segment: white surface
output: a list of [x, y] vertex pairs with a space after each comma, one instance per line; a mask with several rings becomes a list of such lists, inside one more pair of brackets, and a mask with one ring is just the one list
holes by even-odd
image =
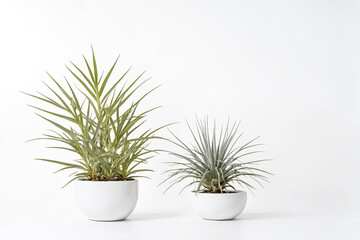
[[86, 239], [90, 240], [95, 239], [120, 239], [124, 240], [147, 239], [177, 239], [181, 240], [186, 239], [207, 239], [211, 240], [224, 239], [276, 239], [280, 240], [297, 239], [359, 239], [360, 233], [358, 226], [359, 218], [339, 216], [326, 217], [313, 215], [309, 216], [299, 215], [284, 213], [257, 213], [245, 212], [238, 218], [232, 221], [214, 221], [204, 220], [194, 215], [187, 215], [167, 212], [168, 213], [135, 213], [130, 216], [126, 220], [117, 222], [93, 222], [75, 215], [65, 216], [52, 216], [51, 218], [38, 216], [30, 217], [12, 217], [5, 219], [0, 219], [1, 226], [7, 226], [1, 229], [1, 236], [5, 236], [4, 239], [23, 239], [26, 235], [26, 239]]
[[[219, 237], [236, 232], [231, 236], [248, 236], [246, 239], [266, 237], [277, 239], [318, 239], [324, 237], [359, 239], [358, 235], [360, 191], [359, 187], [360, 97], [360, 10], [359, 1], [334, 0], [330, 1], [290, 1], [284, 0], [264, 1], [118, 1], [50, 1], [0, 0], [0, 57], [1, 81], [0, 92], [1, 156], [0, 193], [1, 239], [28, 237], [43, 239], [79, 236], [135, 236], [170, 236], [180, 238], [202, 233]], [[46, 142], [23, 143], [28, 139], [37, 137], [50, 126], [36, 117], [26, 104], [33, 103], [18, 90], [29, 91], [44, 90], [41, 80], [48, 81], [45, 70], [60, 80], [65, 72], [64, 62], [81, 63], [81, 53], [89, 55], [92, 43], [99, 59], [99, 67], [107, 68], [120, 52], [122, 70], [131, 65], [133, 77], [147, 68], [147, 76], [153, 76], [148, 88], [162, 83], [161, 88], [148, 99], [149, 106], [165, 106], [150, 116], [148, 125], [189, 120], [208, 114], [210, 118], [242, 120], [242, 128], [245, 132], [244, 141], [259, 135], [264, 143], [264, 157], [276, 160], [263, 166], [275, 174], [270, 183], [256, 191], [254, 197], [249, 194], [248, 202], [243, 221], [212, 223], [185, 216], [153, 219], [146, 212], [170, 214], [174, 212], [192, 213], [186, 193], [177, 195], [182, 186], [177, 186], [162, 196], [165, 187], [156, 188], [163, 178], [160, 174], [166, 167], [162, 164], [171, 157], [161, 153], [148, 166], [157, 171], [149, 175], [153, 180], [140, 180], [139, 199], [133, 220], [125, 223], [101, 224], [90, 222], [80, 216], [73, 198], [72, 187], [59, 189], [67, 180], [67, 174], [51, 174], [59, 168], [53, 165], [32, 160], [36, 157], [55, 157], [61, 160], [67, 159], [70, 155], [45, 149]], [[189, 137], [185, 124], [177, 124], [172, 130], [183, 138]], [[161, 143], [154, 143], [154, 147], [163, 147]]]
[[133, 212], [137, 203], [138, 197], [138, 180], [128, 181], [83, 181], [77, 180], [75, 183], [75, 191], [76, 201], [79, 207], [88, 219], [100, 221], [108, 221], [123, 220]]
[[192, 200], [192, 204], [194, 211], [198, 213], [200, 217], [209, 220], [230, 220], [236, 218], [244, 209], [246, 205], [247, 199], [247, 193], [244, 191], [238, 191], [240, 192], [228, 193], [220, 193], [216, 194], [212, 193], [196, 193], [198, 194], [193, 193]]

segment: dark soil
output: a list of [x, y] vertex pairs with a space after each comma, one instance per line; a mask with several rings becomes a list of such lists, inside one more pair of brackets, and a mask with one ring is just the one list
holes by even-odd
[[132, 181], [135, 179], [127, 178], [117, 178], [119, 177], [114, 178], [98, 177], [97, 178], [87, 179], [80, 179], [78, 180], [85, 181]]
[[232, 193], [236, 193], [239, 191], [232, 191], [234, 190], [230, 191], [225, 191], [223, 190], [222, 192], [220, 191], [213, 192], [208, 190], [204, 190], [199, 192], [200, 193], [213, 193], [217, 194], [221, 193], [219, 194]]

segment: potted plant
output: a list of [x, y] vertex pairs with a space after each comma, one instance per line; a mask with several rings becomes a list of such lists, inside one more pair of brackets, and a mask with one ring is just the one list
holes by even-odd
[[110, 78], [119, 58], [116, 59], [114, 63], [106, 73], [99, 71], [93, 49], [92, 50], [92, 60], [88, 61], [84, 55], [85, 71], [72, 62], [70, 67], [66, 67], [70, 74], [75, 79], [75, 84], [71, 84], [66, 78], [62, 83], [49, 75], [53, 85], [45, 84], [51, 94], [36, 94], [24, 93], [47, 105], [29, 105], [37, 110], [37, 115], [51, 124], [55, 128], [38, 139], [45, 139], [58, 144], [50, 147], [62, 151], [69, 151], [76, 154], [77, 158], [73, 160], [58, 160], [43, 158], [36, 159], [57, 164], [62, 167], [57, 171], [71, 170], [71, 178], [65, 186], [71, 182], [75, 181], [75, 194], [79, 207], [89, 219], [101, 221], [112, 221], [125, 219], [135, 208], [138, 195], [138, 182], [137, 177], [142, 177], [141, 173], [152, 170], [140, 167], [159, 150], [150, 149], [149, 144], [152, 139], [161, 138], [156, 135], [161, 127], [154, 130], [144, 128], [147, 114], [157, 108], [153, 108], [143, 111], [139, 111], [139, 106], [147, 95], [158, 87], [139, 95], [139, 89], [147, 80], [142, 80], [143, 72], [135, 80], [125, 83], [130, 68], [111, 84]]
[[175, 139], [170, 141], [180, 148], [182, 152], [177, 152], [169, 151], [170, 154], [182, 160], [170, 162], [171, 168], [164, 173], [170, 174], [163, 182], [170, 181], [170, 184], [166, 191], [174, 185], [185, 180], [190, 179], [180, 193], [186, 188], [191, 186], [195, 186], [192, 202], [196, 211], [202, 218], [210, 220], [227, 220], [235, 218], [242, 212], [245, 207], [247, 199], [247, 192], [243, 190], [239, 190], [234, 186], [237, 184], [250, 190], [254, 188], [253, 184], [248, 180], [252, 180], [261, 185], [260, 181], [263, 180], [267, 181], [267, 177], [270, 173], [254, 166], [269, 159], [261, 159], [244, 161], [244, 157], [261, 152], [253, 149], [261, 145], [254, 142], [259, 138], [256, 138], [243, 144], [237, 144], [242, 134], [238, 135], [237, 133], [239, 126], [236, 122], [230, 125], [229, 120], [226, 125], [221, 127], [220, 133], [216, 128], [216, 122], [210, 127], [207, 118], [202, 121], [197, 119], [196, 124], [196, 128], [194, 131], [187, 122], [187, 124], [193, 139], [192, 144], [186, 144], [171, 132]]

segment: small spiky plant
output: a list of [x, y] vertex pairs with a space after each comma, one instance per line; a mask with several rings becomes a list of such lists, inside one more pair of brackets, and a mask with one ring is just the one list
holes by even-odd
[[169, 175], [163, 182], [170, 181], [170, 185], [166, 191], [174, 185], [186, 179], [192, 179], [181, 191], [190, 186], [195, 186], [195, 192], [222, 193], [226, 193], [237, 190], [233, 184], [237, 183], [241, 186], [249, 188], [251, 192], [254, 187], [249, 180], [252, 180], [262, 186], [260, 182], [262, 180], [267, 181], [267, 177], [270, 173], [254, 166], [261, 162], [270, 160], [268, 159], [263, 159], [248, 161], [243, 160], [246, 156], [262, 152], [253, 149], [263, 144], [254, 143], [259, 137], [255, 138], [244, 144], [236, 146], [242, 134], [238, 135], [237, 133], [239, 126], [237, 123], [231, 124], [227, 122], [226, 126], [222, 126], [220, 133], [216, 132], [216, 123], [214, 123], [211, 130], [209, 125], [207, 118], [202, 121], [196, 119], [196, 131], [193, 130], [187, 122], [188, 127], [193, 137], [193, 143], [187, 145], [174, 134], [170, 133], [175, 137], [176, 141], [169, 140], [182, 149], [184, 153], [173, 152], [169, 151], [170, 154], [182, 160], [181, 162], [168, 162], [173, 168], [166, 171]]
[[83, 70], [73, 63], [67, 68], [76, 83], [72, 84], [66, 79], [62, 82], [56, 80], [49, 74], [54, 87], [44, 83], [51, 94], [44, 94], [40, 93], [34, 94], [24, 93], [47, 105], [47, 107], [29, 105], [40, 112], [36, 114], [53, 125], [55, 129], [37, 139], [43, 139], [58, 143], [59, 144], [49, 147], [76, 153], [80, 158], [72, 160], [57, 160], [42, 158], [36, 159], [57, 164], [63, 166], [57, 171], [72, 170], [71, 179], [67, 184], [77, 179], [96, 181], [102, 181], [131, 180], [140, 173], [153, 170], [139, 167], [154, 155], [158, 150], [153, 150], [148, 148], [150, 141], [160, 137], [156, 135], [160, 127], [154, 130], [149, 129], [144, 131], [140, 130], [148, 113], [157, 108], [153, 108], [139, 113], [138, 108], [146, 96], [158, 87], [155, 87], [136, 99], [133, 94], [149, 79], [141, 80], [144, 73], [140, 74], [137, 78], [128, 84], [124, 82], [130, 68], [113, 82], [111, 83], [110, 78], [119, 58], [118, 57], [105, 75], [99, 72], [94, 52], [92, 49], [92, 61], [88, 61], [84, 56], [85, 69]]

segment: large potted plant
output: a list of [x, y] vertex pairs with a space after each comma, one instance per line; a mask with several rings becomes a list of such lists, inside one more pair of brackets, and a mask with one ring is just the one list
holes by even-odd
[[269, 159], [259, 159], [245, 160], [245, 158], [260, 152], [254, 149], [262, 144], [255, 143], [258, 138], [253, 139], [243, 144], [237, 144], [242, 134], [237, 134], [239, 126], [237, 123], [231, 124], [229, 122], [218, 131], [215, 123], [210, 127], [207, 118], [201, 121], [197, 119], [195, 130], [187, 123], [190, 132], [193, 138], [193, 143], [187, 144], [173, 133], [174, 140], [169, 140], [182, 150], [179, 152], [169, 151], [170, 154], [182, 160], [170, 162], [171, 168], [165, 172], [169, 174], [163, 182], [169, 181], [170, 184], [166, 191], [174, 185], [183, 181], [189, 180], [181, 191], [188, 187], [194, 186], [192, 203], [195, 210], [202, 218], [210, 220], [229, 220], [235, 218], [242, 212], [245, 207], [247, 199], [247, 191], [237, 189], [235, 184], [250, 190], [255, 188], [251, 180], [261, 185], [260, 181], [264, 180], [267, 181], [267, 177], [270, 173], [259, 168], [256, 165]]
[[66, 185], [74, 181], [76, 198], [80, 208], [89, 219], [101, 221], [112, 221], [125, 219], [134, 209], [137, 202], [138, 192], [138, 181], [135, 177], [142, 177], [141, 173], [152, 170], [140, 167], [158, 151], [149, 148], [149, 144], [152, 139], [159, 138], [156, 134], [161, 127], [153, 130], [144, 127], [147, 114], [157, 108], [139, 111], [139, 106], [147, 95], [155, 89], [147, 90], [141, 94], [138, 89], [148, 80], [142, 80], [143, 73], [132, 81], [125, 82], [129, 69], [111, 83], [110, 78], [117, 63], [118, 57], [106, 73], [99, 71], [94, 53], [92, 49], [92, 60], [88, 61], [84, 56], [85, 71], [73, 63], [67, 69], [76, 83], [71, 83], [65, 78], [61, 83], [49, 74], [52, 84], [45, 84], [51, 94], [36, 93], [36, 94], [24, 93], [40, 101], [38, 105], [30, 105], [37, 110], [37, 115], [51, 124], [55, 128], [38, 139], [43, 139], [58, 143], [50, 147], [63, 151], [69, 151], [76, 154], [77, 158], [73, 160], [57, 160], [45, 158], [37, 158], [39, 160], [57, 164], [62, 167], [57, 171], [72, 170], [71, 178]]

